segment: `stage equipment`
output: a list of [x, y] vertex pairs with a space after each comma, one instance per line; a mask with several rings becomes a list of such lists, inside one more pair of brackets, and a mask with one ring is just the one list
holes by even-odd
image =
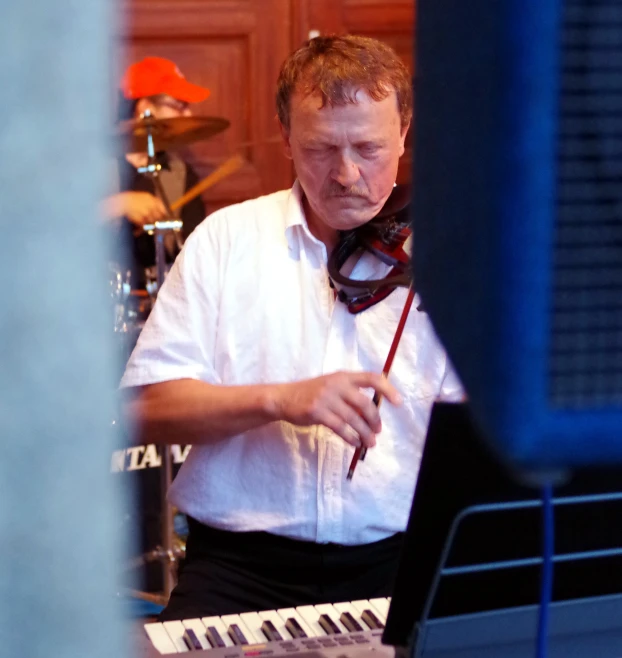
[[520, 469], [558, 471], [578, 465], [622, 460], [622, 61], [622, 4], [600, 0], [469, 0], [420, 0], [417, 7], [413, 203], [414, 277], [424, 305], [467, 390], [474, 414], [488, 441]]
[[138, 153], [147, 152], [149, 141], [153, 143], [156, 152], [173, 150], [193, 143], [211, 138], [228, 128], [230, 123], [227, 119], [216, 117], [206, 117], [194, 116], [157, 119], [147, 112], [139, 118], [120, 122], [114, 133], [112, 142], [120, 151], [128, 153]]

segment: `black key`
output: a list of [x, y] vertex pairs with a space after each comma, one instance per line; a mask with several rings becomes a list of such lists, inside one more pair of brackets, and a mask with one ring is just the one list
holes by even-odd
[[237, 624], [231, 624], [228, 629], [228, 633], [235, 645], [245, 645], [249, 644], [248, 640], [245, 637], [241, 630]]
[[339, 628], [331, 618], [326, 614], [321, 614], [318, 620], [319, 624], [328, 635], [336, 635], [341, 634], [341, 630]]
[[213, 626], [209, 626], [206, 631], [206, 636], [210, 644], [214, 648], [223, 648], [226, 646], [224, 641], [220, 635], [219, 631]]
[[361, 615], [361, 619], [368, 625], [370, 629], [374, 630], [375, 629], [383, 629], [384, 625], [371, 610], [365, 610]]
[[289, 618], [285, 624], [286, 628], [293, 638], [306, 638], [308, 637], [304, 630], [299, 623], [296, 618]]
[[362, 627], [350, 612], [343, 612], [340, 617], [341, 623], [346, 627], [349, 632], [360, 632], [364, 630]]
[[186, 629], [183, 635], [183, 639], [187, 647], [191, 650], [202, 650], [203, 648], [194, 630], [190, 629]]
[[281, 635], [278, 631], [271, 620], [265, 620], [262, 624], [261, 629], [264, 634], [269, 641], [282, 641], [283, 639]]

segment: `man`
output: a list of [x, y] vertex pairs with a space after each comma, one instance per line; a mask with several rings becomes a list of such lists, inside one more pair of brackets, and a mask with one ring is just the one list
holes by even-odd
[[[389, 596], [403, 531], [406, 525], [432, 403], [439, 396], [459, 396], [460, 387], [425, 313], [411, 312], [388, 382], [380, 376], [407, 294], [402, 288], [357, 316], [336, 299], [327, 274], [327, 256], [338, 241], [340, 231], [357, 227], [375, 216], [392, 192], [412, 112], [411, 78], [391, 48], [373, 39], [350, 36], [314, 38], [286, 60], [278, 80], [277, 107], [286, 153], [293, 160], [298, 178], [293, 188], [218, 211], [191, 236], [169, 275], [127, 368], [122, 385], [136, 387], [130, 408], [146, 438], [163, 442], [181, 442], [194, 444], [170, 491], [170, 501], [189, 516], [190, 530], [185, 563], [162, 620]], [[355, 265], [354, 277], [377, 278], [388, 268], [368, 254]], [[350, 482], [345, 478], [355, 445], [371, 448]], [[371, 402], [374, 391], [387, 398], [380, 410]]]
[[[155, 280], [155, 246], [153, 237], [143, 231], [143, 225], [168, 217], [165, 206], [156, 194], [152, 179], [138, 172], [138, 168], [147, 165], [147, 153], [126, 153], [113, 163], [113, 185], [119, 191], [103, 201], [102, 206], [107, 225], [113, 231], [113, 242], [116, 248], [114, 258], [122, 275], [130, 270], [132, 290], [144, 290], [149, 279]], [[126, 69], [120, 84], [118, 110], [118, 121], [137, 119], [148, 110], [155, 119], [172, 119], [191, 116], [191, 105], [204, 101], [210, 96], [210, 89], [188, 82], [172, 61], [158, 57], [147, 57], [132, 64]], [[137, 543], [142, 553], [153, 550], [160, 542], [160, 518], [159, 469], [144, 469], [123, 475], [134, 480], [139, 499], [139, 516], [136, 520], [134, 508], [129, 516], [139, 527], [140, 534]], [[158, 153], [157, 158], [162, 167], [159, 175], [169, 201], [173, 202], [197, 183], [199, 179], [194, 169], [177, 155], [170, 153]], [[205, 217], [205, 207], [200, 197], [196, 197], [182, 208], [177, 216], [183, 221], [182, 238], [186, 238]], [[162, 591], [161, 566], [155, 562], [148, 562], [140, 573], [141, 588], [153, 592]], [[131, 327], [128, 333], [121, 334], [117, 345], [121, 351], [120, 362], [125, 361], [141, 327]], [[171, 262], [179, 252], [173, 234], [167, 234], [165, 238], [167, 262]], [[127, 303], [136, 305], [136, 311], [141, 318], [149, 311], [149, 305], [143, 310], [141, 297], [132, 297]]]
[[[132, 288], [143, 288], [145, 283], [144, 269], [155, 265], [155, 248], [153, 238], [142, 231], [142, 225], [165, 218], [167, 213], [163, 202], [156, 196], [153, 180], [137, 171], [147, 164], [147, 153], [128, 153], [118, 161], [117, 185], [119, 192], [105, 199], [102, 205], [104, 215], [115, 222], [116, 240], [121, 254], [125, 253], [129, 259], [128, 266], [132, 274]], [[209, 89], [188, 82], [172, 61], [158, 57], [147, 57], [128, 67], [122, 79], [120, 87], [119, 120], [137, 119], [148, 110], [155, 119], [171, 119], [192, 115], [190, 105], [207, 99], [210, 93]], [[199, 181], [198, 176], [192, 167], [177, 156], [166, 153], [157, 153], [158, 161], [162, 166], [160, 177], [169, 201], [173, 202]], [[205, 217], [205, 209], [201, 197], [196, 197], [181, 209], [180, 217], [183, 222], [182, 234], [185, 239]]]

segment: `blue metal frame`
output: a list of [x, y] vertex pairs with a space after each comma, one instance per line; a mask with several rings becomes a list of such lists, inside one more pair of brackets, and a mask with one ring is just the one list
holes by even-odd
[[[476, 505], [464, 509], [455, 517], [448, 533], [421, 617], [417, 625], [412, 652], [413, 658], [424, 658], [435, 653], [426, 649], [427, 631], [430, 626], [438, 627], [444, 625], [456, 632], [457, 627], [472, 641], [475, 628], [488, 619], [492, 622], [500, 618], [533, 616], [535, 622], [537, 606], [523, 606], [519, 608], [430, 620], [430, 612], [442, 578], [456, 575], [516, 568], [541, 564], [543, 558], [536, 556], [529, 558], [448, 567], [447, 562], [457, 534], [465, 519], [477, 515], [499, 512], [538, 508], [543, 505], [540, 499]], [[569, 609], [571, 615], [585, 616], [587, 608], [602, 607], [605, 612], [598, 615], [602, 625], [594, 635], [594, 643], [602, 643], [604, 634], [608, 627], [604, 618], [611, 614], [612, 642], [619, 643], [612, 646], [612, 651], [620, 651], [611, 655], [617, 658], [622, 655], [622, 593], [618, 595], [608, 596], [551, 604], [551, 608], [555, 608], [559, 616]], [[622, 501], [622, 492], [553, 498], [553, 506], [567, 506]], [[553, 555], [553, 563], [597, 559], [622, 555], [622, 547], [560, 554]], [[505, 654], [515, 656], [517, 640], [514, 633], [518, 624], [513, 624], [514, 636], [505, 638], [497, 636], [494, 641], [495, 656], [502, 658]], [[607, 650], [600, 646], [593, 654], [585, 653], [586, 658], [607, 658]], [[527, 634], [522, 639], [523, 643], [533, 640], [535, 648], [536, 626], [534, 622], [531, 637]], [[455, 654], [441, 654], [447, 657], [464, 655], [458, 646]], [[482, 642], [487, 640], [482, 634]], [[551, 655], [556, 655], [553, 647]]]

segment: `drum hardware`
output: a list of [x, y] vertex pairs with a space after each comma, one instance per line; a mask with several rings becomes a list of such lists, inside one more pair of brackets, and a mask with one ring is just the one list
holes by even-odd
[[126, 271], [124, 274], [120, 265], [111, 262], [109, 265], [109, 275], [110, 293], [114, 307], [114, 324], [113, 328], [115, 333], [124, 333], [128, 331], [127, 321], [128, 319], [128, 312], [127, 301], [131, 292], [130, 287], [130, 271]]
[[147, 153], [150, 144], [154, 146], [156, 152], [168, 151], [177, 149], [197, 141], [208, 139], [223, 131], [230, 126], [230, 122], [224, 118], [192, 116], [157, 119], [147, 110], [140, 118], [121, 122], [116, 129], [112, 141], [122, 151], [126, 153]]
[[[170, 210], [172, 214], [176, 212], [186, 204], [207, 189], [236, 171], [244, 164], [244, 159], [239, 155], [235, 155], [230, 158], [220, 165], [206, 177], [195, 185], [182, 196], [170, 205]], [[156, 230], [160, 230], [164, 231], [168, 230], [179, 231], [183, 226], [182, 221], [169, 219], [143, 225], [143, 230], [152, 236]]]
[[[157, 120], [148, 109], [138, 121], [133, 121], [131, 134], [134, 139], [133, 147], [138, 151], [147, 151], [147, 162], [145, 166], [140, 167], [136, 170], [152, 180], [156, 193], [162, 201], [167, 211], [169, 220], [154, 223], [148, 232], [154, 236], [156, 269], [156, 296], [162, 286], [166, 272], [166, 253], [164, 239], [165, 235], [172, 231], [178, 233], [184, 224], [180, 221], [174, 219], [174, 212], [168, 200], [159, 175], [162, 166], [156, 161], [156, 144], [160, 152], [165, 144], [170, 147], [172, 136], [180, 139], [190, 133], [176, 132], [170, 128], [179, 124], [179, 120]], [[172, 460], [171, 447], [163, 444], [161, 459], [160, 493], [161, 505], [161, 544], [148, 554], [150, 561], [157, 560], [162, 563], [163, 573], [163, 595], [167, 600], [175, 584], [175, 569], [178, 559], [185, 553], [173, 544], [173, 511], [167, 500], [167, 493], [172, 481]], [[228, 122], [222, 119], [222, 130], [228, 126]]]
[[180, 220], [167, 220], [163, 221], [156, 221], [155, 223], [143, 225], [142, 229], [150, 235], [153, 235], [155, 231], [166, 231], [171, 230], [178, 231], [182, 228], [183, 224]]
[[[171, 205], [168, 200], [159, 176], [161, 166], [156, 159], [155, 153], [210, 137], [229, 126], [229, 122], [223, 119], [184, 117], [172, 119], [155, 119], [148, 110], [140, 119], [121, 126], [119, 134], [128, 144], [129, 152], [147, 152], [147, 164], [136, 171], [152, 179], [156, 194], [162, 199], [169, 218], [144, 225], [141, 229], [154, 237], [155, 248], [156, 276], [146, 290], [153, 301], [164, 283], [167, 265], [166, 261], [165, 236], [172, 234], [179, 236], [184, 223], [175, 217], [175, 212], [194, 198], [241, 167], [245, 160], [240, 155], [236, 155], [226, 161]], [[163, 570], [163, 592], [161, 596], [138, 592], [144, 600], [156, 601], [165, 605], [174, 586], [178, 561], [185, 555], [185, 546], [174, 540], [173, 510], [167, 500], [167, 493], [172, 481], [172, 457], [170, 445], [163, 445], [161, 455], [160, 497], [161, 501], [161, 545], [129, 563], [128, 568], [136, 568], [153, 561], [161, 562]]]

